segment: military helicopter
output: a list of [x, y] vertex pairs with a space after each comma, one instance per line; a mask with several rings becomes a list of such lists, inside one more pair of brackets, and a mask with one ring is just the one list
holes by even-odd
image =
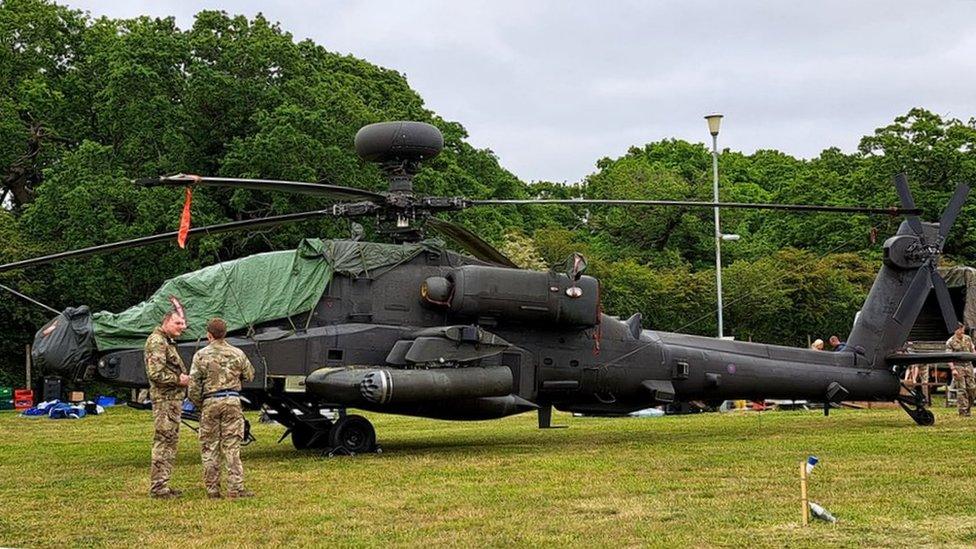
[[[221, 263], [171, 279], [145, 302], [121, 313], [91, 313], [87, 307], [68, 308], [36, 332], [33, 354], [38, 366], [76, 381], [97, 380], [125, 387], [147, 387], [141, 343], [170, 307], [183, 308], [191, 326], [178, 347], [187, 364], [201, 343], [203, 325], [209, 316], [219, 315], [230, 321], [232, 343], [246, 351], [258, 374], [245, 388], [246, 396], [284, 426], [295, 447], [359, 453], [377, 449], [375, 429], [364, 416], [345, 413], [348, 408], [449, 420], [486, 420], [535, 410], [540, 428], [552, 427], [552, 410], [614, 415], [674, 402], [772, 398], [823, 401], [826, 409], [847, 400], [897, 401], [919, 426], [935, 422], [920, 393], [903, 386], [899, 377], [909, 363], [976, 360], [976, 355], [958, 353], [904, 354], [902, 347], [931, 289], [935, 291], [946, 326], [952, 331], [957, 320], [945, 283], [935, 269], [951, 227], [969, 193], [967, 185], [959, 186], [937, 224], [921, 222], [904, 174], [894, 177], [901, 208], [635, 200], [474, 200], [463, 197], [431, 197], [414, 195], [412, 181], [422, 162], [438, 155], [444, 142], [436, 127], [420, 122], [386, 122], [363, 127], [354, 139], [359, 156], [380, 165], [389, 182], [389, 191], [380, 193], [330, 184], [178, 175], [134, 182], [146, 186], [216, 186], [307, 193], [330, 201], [324, 209], [190, 229], [190, 236], [267, 227], [314, 218], [377, 218], [397, 244], [307, 239], [294, 251], [265, 253]], [[501, 204], [542, 204], [748, 208], [794, 211], [854, 212], [906, 216], [895, 235], [884, 242], [884, 261], [842, 352], [826, 352], [642, 329], [640, 312], [623, 321], [601, 312], [599, 281], [584, 274], [585, 259], [574, 255], [565, 272], [524, 271], [472, 231], [433, 216], [438, 213]], [[0, 265], [1, 272], [171, 240], [178, 234], [171, 232]], [[463, 247], [471, 256], [446, 249], [440, 242], [423, 239], [427, 231], [436, 231]]]

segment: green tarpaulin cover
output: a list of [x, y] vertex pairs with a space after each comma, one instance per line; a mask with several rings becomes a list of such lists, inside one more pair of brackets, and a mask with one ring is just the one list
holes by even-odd
[[216, 316], [223, 318], [231, 331], [264, 322], [310, 311], [320, 299], [332, 277], [337, 273], [349, 276], [374, 275], [373, 271], [386, 269], [409, 260], [425, 250], [442, 250], [442, 244], [437, 241], [427, 241], [416, 244], [396, 245], [365, 242], [306, 239], [294, 250], [264, 253], [217, 264], [167, 280], [149, 299], [120, 313], [103, 311], [91, 315], [96, 345], [100, 351], [142, 347], [149, 334], [160, 322], [163, 315], [173, 308], [169, 296], [174, 296], [183, 304], [187, 316], [188, 328], [180, 339], [193, 340], [205, 337], [206, 321]]

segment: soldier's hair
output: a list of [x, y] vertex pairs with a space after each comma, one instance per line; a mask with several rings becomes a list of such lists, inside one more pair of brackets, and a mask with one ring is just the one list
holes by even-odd
[[217, 339], [221, 339], [225, 337], [227, 332], [227, 326], [225, 321], [218, 317], [216, 317], [208, 321], [207, 326], [207, 332]]
[[162, 316], [161, 324], [165, 323], [171, 319], [172, 317], [177, 316], [177, 312], [175, 310], [171, 310], [166, 313]]

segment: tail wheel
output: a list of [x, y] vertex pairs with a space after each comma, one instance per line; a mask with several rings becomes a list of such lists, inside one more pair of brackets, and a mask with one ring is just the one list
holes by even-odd
[[371, 423], [365, 417], [357, 415], [348, 415], [336, 421], [329, 434], [329, 443], [332, 448], [342, 448], [353, 454], [364, 453], [374, 451], [376, 444], [376, 438], [375, 431]]
[[924, 409], [918, 412], [913, 418], [919, 426], [932, 426], [935, 422], [935, 416], [930, 410]]

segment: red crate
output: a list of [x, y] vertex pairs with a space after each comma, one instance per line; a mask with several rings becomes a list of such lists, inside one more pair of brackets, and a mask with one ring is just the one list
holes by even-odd
[[33, 391], [29, 389], [18, 389], [14, 391], [14, 410], [22, 410], [30, 408], [34, 405], [34, 398]]

